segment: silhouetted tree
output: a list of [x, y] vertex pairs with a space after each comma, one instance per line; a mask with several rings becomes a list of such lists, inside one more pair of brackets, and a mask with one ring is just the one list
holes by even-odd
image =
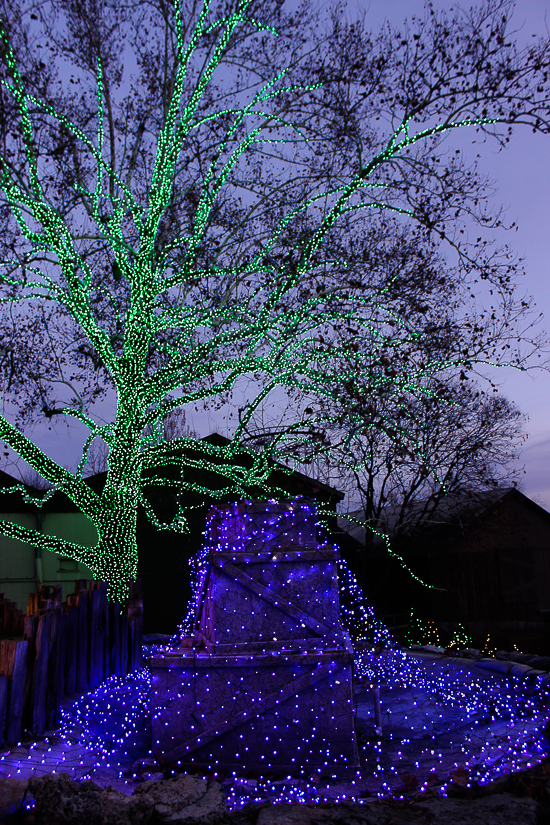
[[[328, 425], [309, 406], [296, 408], [295, 419], [253, 451], [244, 444], [246, 433], [269, 399], [300, 391], [328, 404], [342, 395], [352, 428], [379, 426], [365, 401], [368, 394], [417, 400], [432, 392], [432, 379], [459, 362], [466, 368], [485, 357], [483, 347], [464, 352], [459, 338], [442, 364], [437, 330], [415, 368], [415, 331], [407, 304], [398, 307], [399, 280], [391, 295], [364, 270], [373, 248], [361, 236], [393, 214], [417, 224], [433, 238], [448, 240], [455, 251], [459, 276], [483, 279], [498, 294], [497, 309], [511, 305], [513, 264], [482, 240], [468, 245], [460, 233], [465, 219], [488, 225], [482, 179], [457, 156], [444, 153], [443, 142], [459, 129], [470, 129], [505, 144], [515, 123], [548, 132], [550, 42], [543, 40], [519, 52], [506, 34], [510, 3], [494, 0], [448, 18], [427, 5], [425, 19], [397, 32], [387, 28], [375, 39], [360, 24], [346, 25], [335, 11], [325, 29], [305, 4], [289, 15], [279, 2], [119, 3], [90, 0], [51, 0], [33, 6], [11, 3], [1, 25], [0, 168], [2, 195], [2, 366], [6, 415], [0, 418], [0, 438], [46, 480], [65, 493], [94, 524], [100, 540], [89, 549], [2, 520], [0, 532], [81, 561], [110, 586], [110, 598], [123, 598], [136, 570], [136, 514], [141, 504], [155, 521], [144, 492], [147, 486], [166, 485], [166, 467], [200, 467], [218, 476], [215, 494], [276, 493], [269, 479], [272, 461], [284, 457], [300, 460], [346, 443], [328, 444]], [[224, 401], [244, 387], [248, 396], [229, 446], [217, 447], [187, 435], [166, 442], [163, 421], [174, 410]], [[23, 428], [38, 416], [49, 421], [70, 416], [89, 429], [79, 468], [72, 474], [39, 449]], [[91, 445], [101, 438], [109, 448], [107, 480], [102, 493], [93, 492], [82, 477]], [[180, 505], [171, 529], [185, 531], [185, 492], [205, 492], [182, 475]], [[505, 358], [523, 365], [525, 356], [517, 347]], [[115, 412], [102, 402], [110, 391], [116, 399]]]

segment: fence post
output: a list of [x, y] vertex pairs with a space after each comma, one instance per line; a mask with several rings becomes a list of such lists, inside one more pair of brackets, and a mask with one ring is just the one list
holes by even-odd
[[82, 694], [88, 690], [88, 627], [88, 595], [89, 591], [86, 589], [79, 589], [77, 599], [78, 606], [77, 627], [77, 651], [76, 674], [76, 692]]
[[67, 616], [59, 606], [52, 615], [52, 621], [50, 634], [51, 644], [48, 665], [48, 684], [46, 706], [46, 730], [55, 727], [58, 721], [61, 698], [63, 693], [66, 652]]
[[5, 735], [4, 735], [6, 724], [8, 690], [8, 677], [0, 674], [0, 746], [4, 745], [5, 739]]
[[109, 602], [109, 674], [120, 676], [120, 604]]
[[[4, 668], [2, 673], [8, 677], [7, 717], [6, 732], [6, 739], [8, 743], [15, 743], [21, 739], [23, 716], [24, 684], [26, 668], [28, 641], [2, 640], [2, 647], [9, 646], [8, 661], [8, 673]], [[6, 655], [3, 650], [2, 659]]]
[[45, 729], [46, 707], [46, 693], [48, 669], [48, 661], [50, 649], [50, 633], [52, 618], [52, 613], [44, 613], [39, 620], [36, 642], [36, 657], [33, 678], [31, 720], [31, 732], [35, 735], [43, 733]]
[[103, 582], [98, 585], [100, 596], [100, 615], [99, 628], [100, 652], [98, 664], [98, 669], [100, 676], [100, 682], [106, 680], [109, 675], [109, 611], [107, 597], [107, 583]]
[[24, 639], [0, 639], [0, 744], [12, 744], [20, 739], [23, 728], [30, 730], [33, 735], [39, 735], [57, 724], [62, 697], [86, 692], [96, 687], [113, 674], [123, 676], [141, 666], [143, 633], [140, 580], [131, 583], [129, 598], [124, 606], [107, 601], [107, 584], [91, 581], [87, 590], [85, 581], [77, 581], [74, 594], [67, 596], [66, 604], [62, 604], [62, 587], [43, 585], [38, 593], [29, 594], [26, 616], [9, 600], [0, 593], [0, 635], [24, 636]]
[[37, 634], [39, 619], [39, 615], [28, 615], [24, 618], [24, 639], [28, 642], [23, 704], [23, 724], [25, 728], [30, 728], [32, 724], [32, 689], [33, 679], [36, 657]]
[[89, 688], [92, 689], [96, 688], [102, 680], [102, 654], [100, 634], [101, 592], [95, 588], [95, 581], [94, 588], [89, 590], [88, 629], [88, 672]]
[[78, 612], [77, 599], [77, 595], [67, 596], [66, 617], [67, 625], [66, 650], [63, 690], [62, 691], [65, 696], [73, 696], [76, 692], [77, 651]]
[[129, 644], [129, 626], [128, 617], [125, 612], [121, 612], [120, 618], [121, 620], [121, 655], [120, 659], [121, 663], [121, 676], [125, 676], [128, 672], [129, 656], [128, 650]]

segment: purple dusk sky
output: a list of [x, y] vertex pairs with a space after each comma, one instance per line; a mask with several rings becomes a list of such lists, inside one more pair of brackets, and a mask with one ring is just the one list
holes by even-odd
[[[504, 233], [503, 242], [507, 242], [518, 255], [524, 258], [526, 274], [523, 291], [532, 296], [545, 317], [542, 326], [550, 331], [550, 165], [550, 136], [536, 135], [527, 128], [517, 130], [507, 151], [498, 152], [495, 145], [475, 146], [475, 152], [481, 153], [480, 168], [492, 177], [496, 185], [495, 206], [505, 206], [507, 223], [516, 222], [518, 231]], [[550, 428], [547, 423], [550, 406], [550, 372], [535, 371], [528, 374], [509, 369], [496, 370], [501, 392], [530, 417], [525, 429], [529, 437], [523, 449], [520, 463], [526, 470], [521, 487], [525, 493], [550, 511]], [[413, 15], [423, 16], [424, 0], [348, 0], [348, 19], [352, 19], [364, 10], [366, 26], [376, 32], [386, 19], [397, 27]], [[517, 29], [516, 40], [523, 46], [533, 42], [532, 35], [548, 36], [550, 32], [550, 0], [518, 0], [512, 20], [512, 28]], [[75, 464], [83, 436], [78, 427], [64, 433], [62, 427], [51, 432], [33, 433], [40, 446], [67, 465]], [[211, 419], [199, 423], [193, 421], [191, 416], [190, 424], [200, 429], [225, 431], [225, 424]], [[460, 5], [447, 0], [434, 0], [435, 8], [448, 9]], [[453, 141], [467, 152], [469, 140]], [[467, 0], [461, 6], [468, 8], [473, 4]], [[65, 441], [67, 434], [70, 438], [69, 445]], [[59, 456], [60, 447], [65, 459]]]
[[[507, 232], [503, 238], [524, 261], [525, 269], [524, 291], [531, 295], [545, 317], [541, 326], [550, 331], [550, 146], [550, 136], [534, 134], [527, 128], [518, 128], [507, 151], [498, 152], [495, 146], [475, 147], [481, 155], [481, 168], [491, 176], [496, 185], [495, 206], [504, 206], [507, 223], [517, 222], [517, 231]], [[526, 470], [521, 487], [522, 491], [550, 511], [550, 373], [538, 370], [527, 374], [511, 369], [496, 370], [501, 393], [514, 402], [530, 418], [525, 427], [529, 437], [523, 449], [520, 463]], [[395, 26], [414, 15], [423, 16], [424, 0], [348, 0], [348, 18], [364, 10], [366, 27], [376, 32], [386, 19]], [[532, 35], [550, 36], [550, 0], [517, 0], [510, 28], [517, 30], [516, 39], [521, 47], [533, 42]], [[467, 2], [454, 3], [449, 0], [434, 0], [435, 9], [468, 8], [478, 3]]]

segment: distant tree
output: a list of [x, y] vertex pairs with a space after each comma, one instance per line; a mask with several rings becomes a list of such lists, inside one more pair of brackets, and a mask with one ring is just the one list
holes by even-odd
[[[406, 434], [398, 431], [384, 432], [372, 429], [357, 438], [340, 463], [334, 461], [331, 480], [341, 489], [347, 488], [349, 499], [361, 513], [360, 518], [375, 531], [384, 533], [395, 539], [423, 526], [445, 522], [453, 516], [448, 510], [448, 501], [501, 487], [518, 485], [521, 475], [517, 462], [524, 437], [522, 426], [525, 417], [505, 398], [485, 392], [475, 386], [449, 382], [445, 390], [452, 392], [452, 401], [425, 397], [411, 405]], [[367, 540], [373, 538], [373, 532], [367, 530]], [[320, 467], [317, 474], [323, 479], [325, 475]], [[340, 478], [335, 477], [335, 468], [340, 469]]]
[[29, 468], [23, 475], [23, 479], [24, 484], [36, 491], [44, 492], [52, 489], [52, 484], [45, 479], [35, 470]]
[[[515, 123], [548, 133], [550, 43], [545, 39], [519, 52], [506, 34], [511, 3], [494, 0], [448, 18], [427, 5], [424, 19], [398, 32], [386, 27], [376, 39], [335, 11], [325, 31], [306, 4], [286, 15], [279, 2], [136, 3], [128, 7], [108, 0], [54, 0], [23, 6], [14, 0], [1, 23], [0, 171], [2, 193], [2, 369], [6, 415], [0, 418], [0, 438], [46, 480], [65, 493], [96, 526], [99, 544], [89, 549], [2, 520], [0, 532], [81, 561], [109, 585], [110, 598], [123, 598], [137, 569], [136, 520], [140, 504], [155, 518], [145, 496], [146, 486], [167, 485], [166, 468], [206, 468], [222, 480], [214, 494], [280, 493], [270, 482], [271, 462], [282, 457], [300, 461], [323, 451], [344, 450], [347, 436], [329, 444], [328, 425], [310, 406], [296, 407], [294, 420], [252, 452], [243, 440], [267, 402], [300, 393], [330, 404], [337, 398], [347, 398], [344, 416], [353, 429], [388, 427], [369, 410], [368, 397], [394, 397], [404, 410], [433, 393], [432, 380], [460, 362], [465, 370], [486, 359], [484, 343], [464, 349], [460, 335], [442, 362], [438, 331], [425, 328], [426, 345], [420, 350], [406, 301], [399, 305], [399, 279], [390, 295], [365, 269], [374, 245], [362, 241], [389, 227], [388, 216], [415, 223], [433, 240], [447, 240], [456, 254], [458, 278], [484, 281], [495, 292], [494, 324], [501, 310], [521, 341], [525, 306], [514, 312], [513, 262], [483, 239], [467, 244], [464, 220], [489, 225], [483, 180], [456, 155], [445, 153], [443, 140], [463, 128], [505, 144]], [[187, 435], [166, 441], [164, 419], [175, 410], [229, 402], [240, 390], [247, 393], [230, 445], [218, 448]], [[72, 474], [40, 449], [23, 430], [39, 416], [50, 422], [72, 416], [88, 429], [80, 466]], [[92, 444], [101, 439], [109, 449], [104, 491], [95, 493], [82, 478]], [[185, 531], [185, 492], [206, 492], [183, 476], [174, 530]], [[507, 342], [495, 361], [526, 365], [529, 354]]]

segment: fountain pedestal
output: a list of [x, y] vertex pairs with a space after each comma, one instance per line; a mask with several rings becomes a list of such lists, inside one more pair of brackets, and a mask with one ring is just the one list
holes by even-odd
[[150, 659], [153, 676], [153, 752], [166, 761], [213, 769], [220, 766], [240, 772], [251, 768], [271, 771], [290, 770], [305, 767], [329, 773], [359, 765], [353, 720], [352, 649], [340, 623], [337, 575], [337, 550], [316, 540], [315, 514], [310, 505], [299, 502], [242, 503], [212, 512], [207, 533], [208, 549], [193, 637], [182, 641], [181, 648]]

